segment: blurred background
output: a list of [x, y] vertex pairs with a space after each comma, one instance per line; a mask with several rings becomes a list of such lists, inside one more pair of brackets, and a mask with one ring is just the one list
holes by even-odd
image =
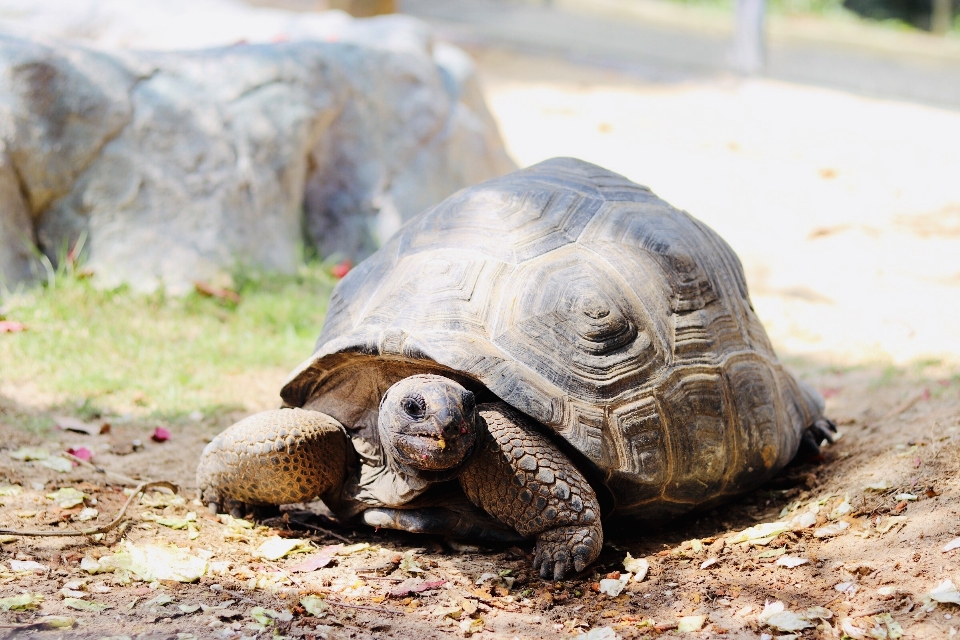
[[[77, 95], [80, 84], [44, 70], [4, 85], [26, 115], [4, 128], [11, 185], [19, 184], [34, 240], [31, 286], [7, 282], [0, 317], [19, 338], [0, 339], [0, 395], [22, 409], [46, 392], [43, 408], [67, 401], [120, 413], [179, 415], [271, 407], [285, 373], [311, 352], [335, 280], [412, 215], [465, 185], [554, 156], [576, 156], [623, 174], [711, 225], [733, 246], [743, 262], [755, 306], [781, 356], [798, 368], [823, 376], [860, 371], [870, 380], [915, 375], [939, 394], [960, 385], [960, 14], [957, 0], [283, 0], [1, 1], [0, 23], [9, 69], [26, 69], [19, 37], [46, 48], [95, 79], [88, 102], [50, 103], [46, 91]], [[123, 69], [129, 103], [107, 110], [103, 54]], [[59, 166], [65, 153], [77, 167], [66, 179], [31, 178], [31, 171]], [[66, 146], [43, 116], [74, 127], [90, 140]], [[38, 148], [49, 155], [25, 161]], [[98, 52], [89, 61], [76, 51]]]

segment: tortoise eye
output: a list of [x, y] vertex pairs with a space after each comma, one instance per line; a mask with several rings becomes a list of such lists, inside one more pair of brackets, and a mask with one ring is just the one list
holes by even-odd
[[426, 405], [424, 399], [419, 396], [406, 396], [401, 402], [401, 406], [403, 410], [407, 415], [415, 420], [420, 420], [424, 418], [426, 413]]

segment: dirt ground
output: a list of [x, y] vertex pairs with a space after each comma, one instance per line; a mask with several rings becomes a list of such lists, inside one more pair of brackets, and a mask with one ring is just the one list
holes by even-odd
[[[960, 458], [960, 369], [956, 368], [958, 279], [955, 182], [932, 170], [960, 132], [960, 115], [917, 107], [876, 102], [772, 83], [651, 88], [610, 72], [494, 52], [478, 52], [493, 111], [521, 165], [559, 153], [581, 156], [627, 174], [704, 219], [729, 238], [743, 258], [758, 309], [783, 357], [823, 393], [843, 436], [816, 461], [790, 467], [762, 488], [717, 510], [642, 531], [607, 523], [608, 539], [601, 557], [585, 573], [559, 583], [541, 581], [530, 569], [530, 546], [487, 548], [382, 530], [348, 530], [296, 509], [256, 527], [208, 515], [196, 499], [193, 471], [205, 442], [239, 415], [170, 424], [141, 419], [111, 423], [110, 432], [93, 436], [63, 430], [46, 439], [0, 424], [0, 526], [19, 529], [76, 529], [109, 523], [126, 499], [122, 488], [147, 479], [178, 483], [182, 500], [152, 492], [129, 508], [127, 524], [100, 537], [0, 537], [0, 609], [0, 635], [48, 637], [234, 638], [283, 636], [311, 638], [554, 638], [586, 634], [589, 639], [659, 636], [753, 638], [798, 635], [807, 638], [923, 638], [955, 635], [958, 605], [931, 602], [927, 594], [949, 579], [960, 585], [956, 551], [942, 549], [960, 534], [960, 487], [955, 478]], [[736, 109], [761, 98], [818, 105], [809, 119], [779, 135], [759, 110], [745, 124]], [[895, 112], [898, 118], [930, 116], [945, 132], [913, 147], [890, 132], [910, 128], [896, 119], [876, 141], [853, 123]], [[24, 458], [24, 447], [40, 447], [50, 453], [86, 447], [109, 476], [82, 464], [62, 473]], [[18, 413], [45, 413], [49, 404], [26, 384], [1, 396]], [[628, 553], [650, 564], [645, 579], [628, 581], [618, 596], [608, 592]], [[190, 556], [137, 563], [136, 553], [171, 543]], [[680, 107], [713, 115], [707, 123], [668, 131]], [[50, 494], [69, 486], [86, 494], [82, 504], [62, 508]], [[272, 405], [271, 392], [251, 384], [249, 410]], [[896, 162], [878, 157], [883, 137], [897, 137]], [[295, 538], [306, 542], [284, 557], [268, 553], [271, 547]], [[293, 567], [322, 552], [327, 566], [303, 572]], [[844, 138], [831, 124], [823, 101], [849, 125]], [[760, 539], [740, 532], [761, 523], [774, 523]], [[779, 201], [784, 217], [764, 222], [764, 212]], [[64, 615], [71, 628], [38, 629]], [[926, 173], [911, 168], [910, 153], [925, 159]], [[164, 443], [150, 440], [158, 426], [171, 432]], [[180, 582], [162, 569], [178, 569], [194, 582]], [[546, 133], [552, 129], [566, 132], [565, 146]], [[126, 570], [90, 573], [126, 561]], [[800, 616], [772, 615], [778, 604]], [[883, 180], [888, 198], [870, 194]]]

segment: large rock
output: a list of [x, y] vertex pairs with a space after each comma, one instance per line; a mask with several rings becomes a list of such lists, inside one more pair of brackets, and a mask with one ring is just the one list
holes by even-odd
[[[32, 267], [28, 244], [32, 239], [53, 262], [85, 234], [88, 265], [104, 287], [126, 282], [145, 291], [161, 284], [173, 293], [189, 289], [194, 281], [215, 279], [240, 264], [287, 272], [295, 267], [304, 243], [325, 254], [363, 258], [408, 218], [458, 189], [513, 169], [478, 90], [472, 61], [460, 50], [433, 42], [424, 24], [401, 15], [355, 21], [337, 11], [292, 22], [284, 12], [250, 9], [219, 0], [189, 0], [190, 12], [218, 7], [221, 19], [206, 33], [182, 23], [169, 43], [156, 35], [165, 25], [142, 23], [161, 5], [175, 14], [178, 2], [49, 0], [36, 4], [0, 0], [0, 27], [19, 36], [0, 37], [0, 201], [0, 268], [8, 284], [29, 276]], [[158, 50], [193, 44], [210, 48], [190, 51], [144, 51], [120, 48], [125, 34], [141, 34], [141, 42]], [[211, 48], [210, 31], [222, 40], [244, 43]], [[4, 21], [4, 7], [20, 8], [17, 19]], [[262, 40], [288, 40], [280, 43], [255, 44]]]

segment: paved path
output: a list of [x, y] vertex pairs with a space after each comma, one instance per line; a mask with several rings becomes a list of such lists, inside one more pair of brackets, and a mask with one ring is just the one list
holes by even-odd
[[[727, 72], [730, 37], [725, 17], [716, 15], [712, 24], [683, 25], [680, 21], [656, 20], [638, 13], [580, 0], [551, 3], [519, 0], [400, 0], [401, 10], [429, 21], [449, 38], [468, 43], [506, 45], [528, 51], [562, 55], [572, 59], [613, 66], [648, 80], [668, 82]], [[930, 36], [903, 35], [875, 28], [879, 38], [894, 42], [885, 46], [863, 46], [863, 42], [844, 41], [844, 37], [819, 39], [809, 37], [812, 30], [830, 28], [825, 22], [797, 38], [797, 30], [771, 29], [768, 64], [764, 75], [769, 78], [838, 89], [874, 97], [913, 101], [960, 110], [960, 43], [939, 43]], [[621, 9], [630, 3], [620, 1]]]

